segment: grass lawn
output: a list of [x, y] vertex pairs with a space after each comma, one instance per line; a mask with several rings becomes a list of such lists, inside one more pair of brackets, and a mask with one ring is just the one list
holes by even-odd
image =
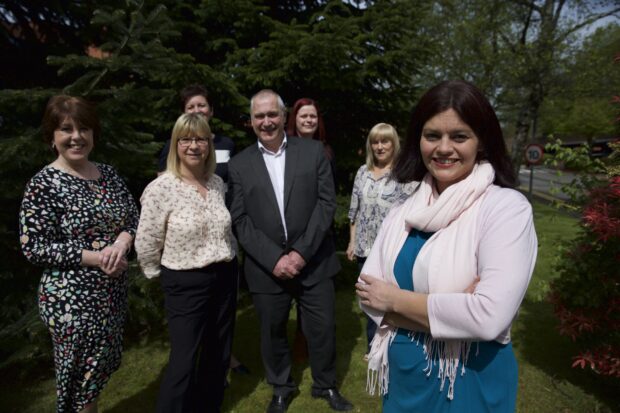
[[[539, 256], [534, 276], [518, 319], [513, 326], [513, 343], [520, 368], [518, 403], [517, 412], [565, 413], [618, 412], [620, 407], [617, 389], [589, 373], [569, 368], [574, 347], [570, 340], [557, 334], [550, 305], [543, 300], [548, 280], [554, 276], [551, 270], [558, 241], [573, 237], [576, 231], [576, 219], [559, 214], [551, 207], [535, 204], [536, 227], [539, 239]], [[364, 319], [357, 306], [353, 287], [356, 266], [347, 263], [341, 255], [344, 268], [337, 281], [337, 368], [340, 388], [343, 394], [354, 403], [356, 412], [380, 412], [381, 398], [368, 396], [365, 392], [366, 377]], [[158, 387], [167, 359], [169, 349], [165, 333], [160, 334], [140, 342], [127, 345], [120, 370], [114, 374], [100, 398], [100, 412], [153, 412]], [[244, 294], [239, 304], [234, 352], [253, 374], [247, 376], [231, 375], [223, 411], [243, 413], [263, 412], [271, 397], [271, 390], [263, 378], [263, 370], [259, 352], [258, 323], [248, 297]], [[0, 408], [2, 412], [37, 413], [54, 411], [54, 394], [53, 367], [49, 361], [36, 370], [25, 373], [15, 366], [0, 372]], [[293, 374], [300, 387], [300, 393], [291, 403], [289, 412], [312, 413], [331, 411], [324, 400], [315, 400], [310, 397], [311, 375], [307, 363], [294, 366]], [[288, 330], [292, 337], [295, 327], [295, 311], [292, 311]]]

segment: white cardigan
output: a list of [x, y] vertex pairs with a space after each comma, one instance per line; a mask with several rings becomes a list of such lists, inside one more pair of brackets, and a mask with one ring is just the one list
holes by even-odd
[[[480, 209], [474, 236], [478, 273], [480, 280], [474, 293], [437, 293], [429, 295], [427, 305], [431, 334], [434, 339], [452, 339], [472, 341], [497, 341], [503, 344], [510, 342], [510, 328], [524, 296], [535, 265], [537, 250], [537, 240], [534, 226], [531, 206], [523, 195], [514, 190], [493, 185], [489, 190], [482, 202]], [[387, 216], [361, 273], [372, 275], [384, 279], [380, 263], [381, 246], [384, 240], [387, 225], [397, 214], [397, 206]], [[383, 315], [369, 308], [361, 306], [377, 324], [381, 325]], [[434, 254], [437, 260], [445, 254]]]

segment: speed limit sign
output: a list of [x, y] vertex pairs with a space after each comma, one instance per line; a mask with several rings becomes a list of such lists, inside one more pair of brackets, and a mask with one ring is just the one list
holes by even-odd
[[526, 160], [529, 165], [537, 165], [543, 162], [544, 149], [542, 145], [536, 144], [529, 144], [525, 150], [525, 156]]

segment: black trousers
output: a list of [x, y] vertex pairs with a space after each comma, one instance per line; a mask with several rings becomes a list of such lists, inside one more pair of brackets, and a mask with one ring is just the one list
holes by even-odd
[[308, 343], [309, 358], [313, 381], [313, 389], [328, 389], [336, 386], [335, 356], [335, 290], [333, 278], [327, 278], [310, 287], [305, 287], [295, 280], [290, 281], [281, 293], [273, 294], [253, 293], [252, 298], [260, 320], [261, 342], [261, 353], [265, 369], [267, 382], [274, 387], [274, 395], [286, 396], [295, 391], [296, 385], [291, 376], [291, 357], [287, 335], [287, 326], [292, 299], [296, 299], [301, 309], [301, 326]]
[[157, 404], [157, 413], [204, 413], [219, 412], [222, 403], [226, 376], [229, 365], [234, 327], [238, 276], [236, 258], [232, 261], [212, 264], [204, 268], [178, 271], [162, 267], [161, 276], [161, 283], [164, 293], [171, 347], [168, 365], [160, 387]]

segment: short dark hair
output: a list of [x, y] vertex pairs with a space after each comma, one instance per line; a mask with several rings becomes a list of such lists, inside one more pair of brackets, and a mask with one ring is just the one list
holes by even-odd
[[184, 112], [186, 103], [194, 96], [203, 96], [211, 108], [212, 106], [209, 100], [208, 92], [206, 88], [198, 84], [192, 84], [182, 89], [179, 93], [179, 99], [181, 107], [181, 111]]
[[423, 128], [427, 121], [436, 115], [450, 109], [454, 110], [465, 124], [470, 127], [479, 139], [482, 150], [478, 160], [487, 160], [493, 167], [495, 171], [495, 184], [500, 186], [513, 188], [517, 186], [517, 179], [508, 154], [500, 125], [494, 110], [488, 100], [479, 89], [469, 82], [457, 80], [458, 81], [445, 81], [434, 86], [424, 94], [412, 112], [406, 141], [399, 157], [393, 170], [393, 176], [400, 182], [409, 182], [422, 180], [427, 171], [422, 158], [420, 148], [420, 142]]
[[42, 121], [43, 140], [50, 146], [53, 141], [55, 131], [67, 117], [72, 119], [76, 123], [78, 127], [85, 127], [93, 130], [93, 141], [96, 142], [100, 135], [101, 129], [100, 122], [93, 104], [80, 97], [74, 97], [66, 95], [57, 95], [50, 98], [47, 104]]

